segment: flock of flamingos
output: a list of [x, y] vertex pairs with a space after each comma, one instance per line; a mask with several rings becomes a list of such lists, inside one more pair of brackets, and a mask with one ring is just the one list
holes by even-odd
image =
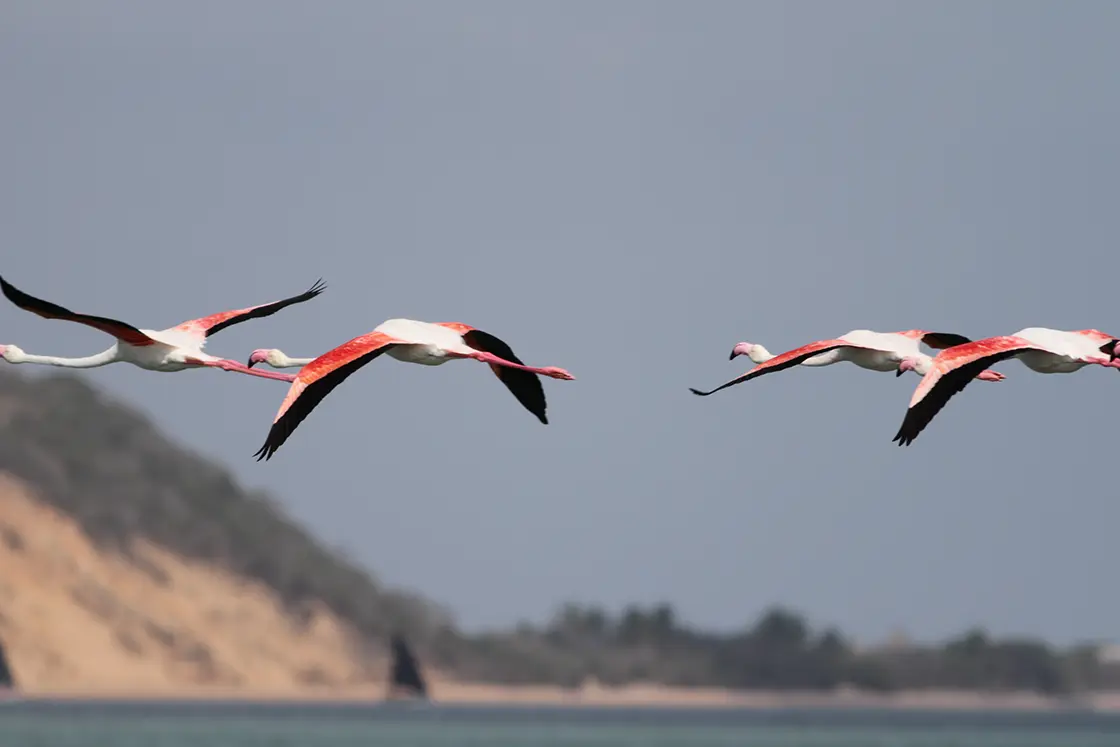
[[[488, 364], [498, 378], [530, 413], [547, 425], [546, 402], [540, 375], [568, 381], [575, 377], [559, 367], [527, 367], [504, 341], [486, 332], [461, 323], [389, 319], [374, 329], [314, 358], [293, 359], [276, 349], [256, 349], [245, 364], [203, 352], [207, 338], [234, 324], [271, 315], [288, 306], [310, 300], [326, 289], [321, 280], [305, 292], [279, 301], [190, 320], [164, 330], [141, 329], [114, 319], [77, 313], [22, 292], [0, 276], [0, 288], [7, 299], [20, 308], [48, 319], [63, 319], [93, 327], [117, 338], [114, 346], [93, 356], [69, 358], [28, 354], [15, 345], [0, 345], [0, 357], [11, 364], [28, 363], [73, 368], [91, 368], [124, 361], [148, 370], [166, 372], [207, 367], [291, 382], [263, 445], [254, 456], [268, 460], [323, 398], [361, 367], [384, 353], [400, 361], [435, 366], [454, 359], [472, 359]], [[733, 349], [729, 358], [745, 355], [756, 364], [751, 370], [709, 391], [690, 390], [701, 397], [767, 374], [797, 366], [827, 366], [844, 360], [869, 370], [902, 374], [908, 370], [922, 376], [894, 441], [908, 446], [949, 400], [972, 380], [1001, 381], [1005, 376], [988, 368], [1012, 357], [1038, 373], [1072, 373], [1090, 364], [1120, 369], [1120, 339], [1094, 329], [1066, 331], [1035, 327], [1010, 334], [973, 341], [962, 335], [914, 330], [886, 333], [858, 329], [836, 338], [817, 341], [774, 356], [761, 345], [741, 341]], [[275, 368], [300, 368], [296, 375], [252, 369], [259, 362]], [[922, 343], [940, 351], [933, 357], [919, 349]]]

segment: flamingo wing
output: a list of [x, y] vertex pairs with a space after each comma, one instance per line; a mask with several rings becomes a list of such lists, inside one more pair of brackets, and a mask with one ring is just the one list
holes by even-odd
[[187, 332], [207, 338], [230, 326], [252, 319], [267, 317], [291, 305], [311, 300], [325, 290], [326, 286], [320, 278], [311, 288], [300, 294], [277, 301], [242, 309], [222, 312], [205, 317], [186, 321], [176, 326], [175, 329]]
[[857, 345], [847, 341], [838, 339], [830, 339], [814, 342], [778, 355], [768, 361], [761, 363], [742, 375], [706, 392], [691, 388], [691, 392], [699, 396], [708, 396], [718, 391], [766, 374], [791, 368], [816, 355], [836, 349], [848, 347], [863, 348], [867, 346]]
[[935, 356], [931, 369], [925, 374], [915, 390], [902, 425], [893, 440], [901, 446], [910, 444], [954, 395], [960, 392], [979, 374], [997, 362], [1013, 357], [1027, 350], [1046, 350], [1022, 338], [1011, 336], [1000, 336], [981, 340], [953, 347]]
[[285, 442], [296, 428], [327, 395], [353, 373], [388, 350], [401, 341], [379, 332], [373, 332], [353, 339], [321, 355], [302, 368], [297, 375], [280, 407], [263, 446], [254, 454], [258, 461], [269, 459]]
[[945, 349], [973, 342], [970, 338], [954, 333], [930, 332], [925, 332], [922, 336], [921, 341], [929, 347], [935, 349]]
[[1089, 333], [1095, 333], [1096, 340], [1104, 340], [1103, 344], [1099, 346], [1098, 350], [1103, 353], [1110, 356], [1110, 360], [1114, 360], [1118, 357], [1120, 357], [1118, 349], [1118, 343], [1120, 343], [1120, 338], [1116, 338], [1108, 334], [1094, 330], [1088, 330]]
[[[543, 387], [538, 375], [530, 372], [488, 364], [497, 377], [526, 409], [534, 415], [544, 424], [548, 424], [546, 413], [546, 401]], [[474, 349], [491, 354], [519, 365], [526, 365], [514, 353], [508, 344], [491, 334], [473, 328], [461, 334], [465, 344]]]
[[59, 319], [73, 321], [105, 332], [128, 344], [139, 347], [152, 345], [157, 342], [137, 328], [121, 321], [109, 318], [76, 313], [59, 305], [34, 297], [20, 290], [0, 276], [0, 288], [7, 299], [20, 308], [47, 319]]

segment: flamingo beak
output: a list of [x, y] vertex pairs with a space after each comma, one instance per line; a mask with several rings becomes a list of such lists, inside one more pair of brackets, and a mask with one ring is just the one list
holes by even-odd
[[251, 368], [258, 363], [265, 361], [267, 357], [266, 353], [261, 350], [255, 350], [250, 356], [247, 363], [247, 368]]

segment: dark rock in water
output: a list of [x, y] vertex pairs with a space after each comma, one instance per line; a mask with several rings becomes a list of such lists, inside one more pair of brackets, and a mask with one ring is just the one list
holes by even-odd
[[16, 685], [2, 642], [0, 642], [0, 690], [7, 689], [15, 689]]
[[428, 698], [428, 692], [426, 684], [421, 674], [417, 660], [402, 635], [396, 634], [391, 638], [391, 645], [393, 661], [390, 672], [389, 683], [389, 697], [411, 697]]

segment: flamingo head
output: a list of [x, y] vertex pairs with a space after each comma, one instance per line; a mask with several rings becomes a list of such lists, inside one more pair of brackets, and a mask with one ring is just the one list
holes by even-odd
[[922, 376], [930, 370], [932, 359], [928, 356], [909, 356], [904, 358], [899, 362], [895, 377], [899, 377], [908, 371], [913, 371]]
[[734, 360], [737, 356], [744, 355], [751, 356], [757, 346], [753, 343], [747, 342], [738, 342], [733, 348], [729, 357], [729, 360]]
[[251, 368], [258, 363], [268, 363], [270, 366], [277, 367], [279, 362], [278, 358], [279, 350], [275, 349], [256, 349], [251, 354], [247, 363], [247, 367]]
[[20, 363], [24, 361], [25, 352], [16, 345], [9, 344], [7, 345], [0, 345], [0, 358], [10, 363]]

